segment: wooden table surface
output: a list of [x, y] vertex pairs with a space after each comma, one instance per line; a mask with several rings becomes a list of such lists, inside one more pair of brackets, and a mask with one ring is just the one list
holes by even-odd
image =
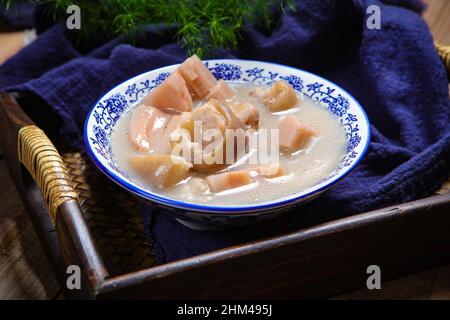
[[[57, 299], [61, 298], [60, 290], [46, 260], [45, 256], [20, 199], [14, 187], [4, 162], [0, 155], [0, 299]], [[382, 290], [362, 290], [348, 293], [335, 298], [339, 299], [450, 299], [450, 265], [391, 281], [382, 284]], [[443, 44], [450, 45], [450, 0], [426, 0], [428, 7], [424, 15], [436, 40]], [[0, 64], [23, 46], [23, 33], [10, 33], [8, 34], [0, 34]]]

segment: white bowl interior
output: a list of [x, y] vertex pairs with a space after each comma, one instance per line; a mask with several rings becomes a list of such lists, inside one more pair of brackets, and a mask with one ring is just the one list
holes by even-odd
[[110, 140], [112, 129], [123, 112], [132, 106], [151, 90], [160, 84], [179, 65], [174, 65], [158, 69], [139, 75], [120, 84], [104, 95], [93, 107], [86, 120], [85, 127], [85, 140], [88, 152], [99, 168], [114, 181], [131, 192], [150, 200], [179, 208], [206, 211], [258, 210], [264, 207], [285, 205], [311, 197], [333, 185], [351, 171], [363, 156], [369, 143], [370, 135], [370, 125], [364, 110], [352, 96], [341, 88], [325, 79], [311, 73], [290, 67], [266, 62], [223, 59], [225, 60], [209, 60], [204, 62], [217, 79], [222, 79], [228, 81], [242, 81], [251, 83], [268, 85], [277, 80], [285, 80], [296, 90], [327, 109], [336, 116], [345, 128], [347, 135], [347, 153], [337, 169], [323, 181], [305, 190], [300, 191], [292, 195], [275, 200], [248, 205], [230, 206], [197, 205], [170, 199], [146, 190], [139, 182], [130, 178], [117, 166], [112, 155]]

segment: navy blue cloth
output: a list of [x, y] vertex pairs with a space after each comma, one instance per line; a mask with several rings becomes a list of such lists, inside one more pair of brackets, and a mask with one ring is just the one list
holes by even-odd
[[[238, 50], [217, 53], [216, 57], [233, 57], [277, 62], [304, 69], [323, 76], [342, 86], [358, 99], [367, 112], [372, 124], [372, 141], [367, 154], [357, 169], [335, 187], [316, 200], [279, 219], [264, 224], [229, 230], [200, 232], [191, 230], [179, 224], [169, 215], [144, 207], [142, 211], [147, 230], [151, 236], [157, 252], [157, 261], [161, 263], [191, 256], [232, 245], [296, 230], [300, 227], [426, 196], [438, 187], [449, 177], [450, 157], [450, 106], [448, 96], [448, 81], [446, 71], [435, 50], [429, 30], [420, 15], [422, 7], [420, 1], [406, 0], [374, 1], [364, 0], [302, 0], [297, 2], [297, 11], [281, 17], [270, 34], [256, 27], [245, 28]], [[89, 109], [98, 98], [111, 87], [137, 74], [166, 65], [180, 62], [187, 57], [179, 43], [173, 41], [174, 30], [169, 27], [149, 27], [144, 37], [131, 46], [122, 37], [100, 45], [87, 53], [82, 53], [73, 45], [60, 26], [54, 26], [43, 34], [33, 43], [0, 67], [0, 90], [14, 90], [30, 92], [42, 98], [63, 120], [62, 133], [80, 146], [82, 142], [82, 124]], [[381, 9], [381, 30], [366, 29], [366, 10], [369, 4], [377, 4]]]
[[25, 1], [14, 1], [8, 9], [7, 9], [5, 5], [0, 4], [0, 26], [7, 30], [21, 30], [34, 27], [34, 13], [36, 9], [36, 4]]

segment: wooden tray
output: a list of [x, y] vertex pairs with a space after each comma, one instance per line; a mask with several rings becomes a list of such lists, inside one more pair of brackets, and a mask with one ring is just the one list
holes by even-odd
[[[365, 287], [367, 277], [366, 268], [374, 263], [382, 268], [382, 281], [450, 263], [450, 183], [446, 184], [431, 197], [313, 226], [280, 236], [244, 244], [163, 265], [154, 266], [151, 245], [147, 242], [134, 198], [114, 185], [100, 174], [81, 151], [67, 149], [67, 145], [51, 129], [45, 133], [38, 128], [29, 117], [35, 118], [35, 110], [43, 110], [44, 106], [36, 106], [41, 102], [22, 96], [4, 93], [0, 95], [0, 141], [5, 159], [54, 272], [67, 298], [86, 298], [95, 299], [118, 298], [313, 298], [333, 296], [348, 291]], [[66, 286], [66, 268], [70, 265], [79, 265], [82, 272], [81, 290], [68, 290]], [[446, 61], [450, 66], [448, 49], [439, 48]], [[55, 129], [55, 125], [47, 126], [44, 120], [39, 126]], [[45, 120], [54, 124], [53, 119]], [[48, 138], [48, 134], [57, 147]]]

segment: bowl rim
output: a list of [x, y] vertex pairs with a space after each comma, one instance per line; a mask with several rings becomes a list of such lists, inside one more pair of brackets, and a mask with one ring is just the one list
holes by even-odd
[[84, 131], [83, 135], [87, 153], [99, 170], [115, 183], [130, 192], [146, 200], [154, 201], [159, 204], [174, 208], [211, 214], [224, 213], [230, 214], [235, 213], [263, 211], [284, 207], [296, 203], [301, 200], [315, 196], [334, 186], [354, 170], [363, 158], [367, 151], [371, 141], [371, 124], [365, 110], [354, 96], [340, 86], [325, 78], [311, 72], [301, 69], [277, 63], [256, 60], [238, 59], [211, 59], [202, 61], [207, 63], [222, 62], [234, 62], [238, 61], [242, 63], [261, 63], [281, 67], [308, 74], [329, 83], [337, 88], [350, 97], [359, 108], [364, 117], [367, 127], [367, 134], [366, 143], [362, 151], [352, 165], [347, 168], [344, 172], [333, 177], [329, 182], [322, 186], [300, 195], [297, 193], [286, 197], [282, 200], [275, 200], [252, 204], [232, 205], [211, 205], [192, 203], [165, 197], [153, 192], [135, 186], [126, 181], [106, 167], [97, 157], [91, 147], [89, 140], [87, 127], [90, 119], [95, 108], [101, 100], [122, 85], [127, 82], [151, 72], [156, 72], [161, 69], [179, 66], [179, 63], [166, 66], [147, 71], [125, 80], [111, 88], [98, 99], [92, 106], [86, 117], [84, 124]]

